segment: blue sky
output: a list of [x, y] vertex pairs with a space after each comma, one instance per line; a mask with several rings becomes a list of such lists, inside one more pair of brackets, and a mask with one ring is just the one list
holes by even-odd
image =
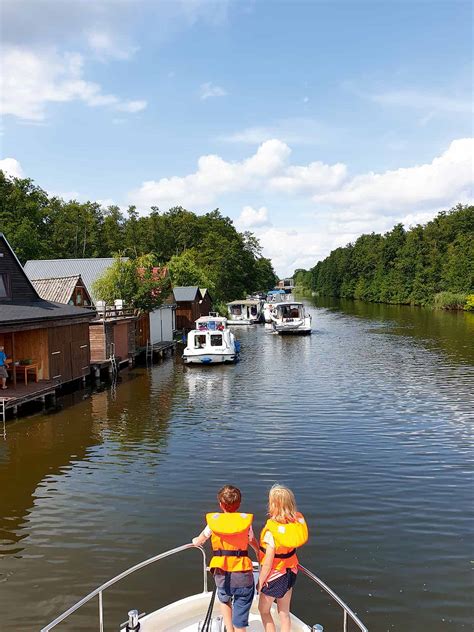
[[384, 231], [400, 220], [408, 225], [431, 218], [438, 210], [472, 199], [472, 3], [459, 0], [290, 2], [177, 0], [173, 2], [45, 0], [4, 0], [2, 7], [2, 134], [0, 138], [0, 164], [9, 174], [29, 176], [49, 192], [68, 197], [137, 205], [144, 214], [152, 204], [163, 210], [178, 203], [199, 213], [218, 207], [242, 229], [255, 230], [280, 275], [312, 265], [333, 248], [356, 238], [361, 232]]

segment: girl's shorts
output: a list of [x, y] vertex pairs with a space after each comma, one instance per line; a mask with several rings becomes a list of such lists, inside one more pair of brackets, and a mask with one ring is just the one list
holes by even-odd
[[265, 585], [260, 591], [267, 596], [273, 597], [276, 599], [280, 599], [294, 586], [296, 582], [297, 574], [293, 572], [289, 569], [287, 569], [286, 574], [278, 577]]

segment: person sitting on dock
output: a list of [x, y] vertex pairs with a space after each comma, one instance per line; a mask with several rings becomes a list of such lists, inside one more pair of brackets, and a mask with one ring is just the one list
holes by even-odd
[[7, 357], [4, 351], [4, 347], [0, 345], [0, 378], [2, 386], [1, 385], [2, 390], [6, 390], [8, 388], [6, 385], [6, 381], [8, 377], [7, 366]]
[[200, 535], [192, 539], [192, 543], [196, 546], [202, 546], [210, 537], [214, 555], [211, 560], [209, 566], [214, 576], [218, 596], [227, 632], [244, 632], [248, 624], [249, 614], [254, 594], [254, 583], [252, 562], [248, 555], [248, 548], [249, 544], [258, 554], [258, 544], [252, 529], [253, 514], [242, 513], [238, 512], [241, 502], [241, 493], [239, 489], [231, 485], [227, 485], [218, 491], [217, 497], [219, 506], [223, 513], [216, 512], [206, 514], [207, 525]]

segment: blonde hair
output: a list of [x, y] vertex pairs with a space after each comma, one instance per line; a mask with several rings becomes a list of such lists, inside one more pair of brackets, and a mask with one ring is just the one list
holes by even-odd
[[293, 492], [288, 488], [282, 485], [274, 484], [271, 488], [269, 493], [268, 508], [268, 515], [277, 522], [283, 523], [294, 522], [297, 518], [297, 508], [295, 498]]

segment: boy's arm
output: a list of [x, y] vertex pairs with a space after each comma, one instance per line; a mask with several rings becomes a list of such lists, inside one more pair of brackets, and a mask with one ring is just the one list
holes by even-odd
[[257, 562], [259, 558], [259, 553], [260, 549], [259, 548], [259, 544], [254, 534], [253, 536], [249, 541], [249, 543], [251, 547], [255, 552], [257, 557]]
[[201, 546], [209, 539], [210, 535], [210, 533], [208, 536], [207, 530], [207, 526], [200, 534], [192, 539], [192, 544], [195, 546]]

